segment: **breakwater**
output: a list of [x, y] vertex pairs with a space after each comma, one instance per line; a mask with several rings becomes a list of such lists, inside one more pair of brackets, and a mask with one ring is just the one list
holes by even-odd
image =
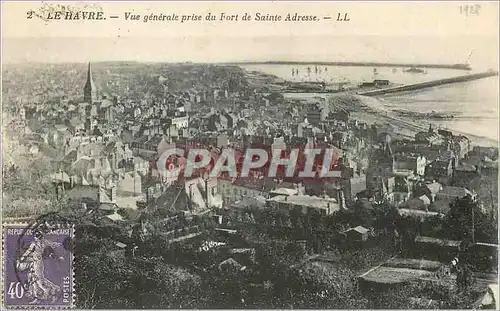
[[441, 79], [430, 81], [411, 84], [400, 86], [381, 89], [367, 91], [365, 92], [359, 92], [358, 95], [371, 96], [382, 95], [401, 92], [410, 91], [433, 87], [448, 84], [470, 81], [490, 77], [499, 75], [497, 71], [488, 71], [486, 72], [466, 75], [450, 78]]

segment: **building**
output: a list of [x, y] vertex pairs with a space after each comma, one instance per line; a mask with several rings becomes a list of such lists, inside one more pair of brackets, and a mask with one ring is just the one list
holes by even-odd
[[368, 238], [369, 233], [369, 229], [365, 228], [361, 226], [356, 226], [358, 227], [351, 228], [343, 232], [342, 232], [345, 236], [347, 241], [352, 242], [363, 242], [367, 240]]
[[430, 183], [418, 182], [414, 185], [414, 189], [413, 193], [415, 197], [420, 197], [424, 195], [427, 196], [431, 203], [433, 203], [436, 199], [436, 195], [443, 189], [442, 185], [436, 182]]
[[112, 122], [114, 119], [114, 107], [113, 109], [114, 103], [110, 100], [106, 98], [102, 100], [102, 101], [98, 107], [98, 116], [99, 120], [102, 120], [108, 122]]
[[428, 131], [422, 131], [415, 134], [415, 142], [420, 143], [422, 143], [430, 146], [438, 144], [438, 145], [443, 143], [442, 135], [438, 132], [437, 134], [432, 127], [432, 125], [430, 125]]
[[452, 148], [455, 153], [456, 154], [458, 159], [463, 159], [466, 157], [470, 150], [470, 140], [466, 137], [461, 135], [459, 136], [454, 136], [453, 139], [452, 144]]
[[273, 178], [265, 177], [260, 178], [245, 178], [231, 179], [219, 178], [217, 181], [218, 192], [222, 197], [225, 205], [229, 205], [237, 201], [242, 200], [246, 196], [250, 196], [254, 197], [259, 196], [268, 197], [270, 192], [275, 189], [277, 182]]
[[390, 135], [385, 134], [385, 138], [380, 147], [372, 152], [369, 159], [369, 164], [366, 176], [367, 189], [371, 190], [373, 192], [378, 192], [385, 193], [385, 195], [391, 195], [394, 185], [393, 169], [394, 167], [394, 156], [392, 152]]
[[170, 118], [171, 125], [175, 126], [178, 129], [184, 128], [188, 128], [189, 124], [189, 118], [187, 114], [185, 113], [179, 113], [178, 115]]
[[427, 180], [435, 180], [442, 184], [449, 184], [450, 181], [453, 174], [453, 164], [454, 160], [449, 158], [447, 159], [442, 159], [442, 158], [428, 164], [425, 171], [425, 176]]
[[416, 175], [421, 176], [425, 176], [425, 171], [427, 160], [425, 156], [418, 155], [414, 154], [409, 154], [401, 153], [394, 156], [394, 164], [393, 168], [394, 172], [401, 170], [408, 170], [412, 171]]
[[287, 211], [290, 211], [297, 208], [301, 210], [305, 214], [315, 211], [325, 215], [330, 215], [341, 209], [336, 199], [331, 198], [327, 197], [321, 197], [305, 195], [277, 195], [267, 200], [267, 206], [276, 209], [283, 209]]
[[374, 82], [376, 87], [388, 86], [390, 82], [389, 80], [381, 79], [376, 79], [372, 82]]
[[98, 101], [98, 92], [92, 76], [91, 64], [89, 62], [88, 66], [87, 77], [86, 82], [84, 88], [84, 102], [91, 104]]
[[465, 183], [465, 184], [469, 181], [479, 176], [481, 167], [478, 165], [476, 166], [464, 163], [456, 167], [453, 173], [453, 182], [455, 185], [458, 184]]
[[308, 110], [306, 116], [308, 123], [314, 126], [319, 126], [322, 120], [322, 111], [319, 104], [313, 104]]
[[436, 195], [436, 201], [444, 200], [447, 201], [451, 202], [457, 198], [463, 198], [469, 195], [474, 198], [475, 194], [467, 189], [462, 187], [445, 186]]

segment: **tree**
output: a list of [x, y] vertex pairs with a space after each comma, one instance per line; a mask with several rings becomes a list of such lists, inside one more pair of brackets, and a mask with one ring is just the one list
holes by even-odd
[[470, 195], [463, 198], [457, 198], [450, 206], [450, 210], [444, 219], [443, 230], [449, 239], [456, 240], [472, 240], [472, 231], [474, 227], [474, 237], [476, 241], [496, 243], [498, 238], [497, 233], [497, 224], [495, 220], [484, 213], [482, 211], [477, 201], [475, 201]]
[[335, 267], [315, 262], [295, 267], [288, 273], [287, 283], [290, 288], [287, 295], [289, 302], [291, 308], [309, 308], [334, 309], [365, 308], [367, 301], [357, 289], [357, 281], [352, 271], [344, 267], [340, 266]]

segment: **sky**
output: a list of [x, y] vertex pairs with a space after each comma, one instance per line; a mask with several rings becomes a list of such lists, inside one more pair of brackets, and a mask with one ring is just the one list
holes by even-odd
[[[478, 15], [465, 15], [460, 12], [461, 3], [443, 2], [370, 3], [336, 2], [323, 3], [319, 2], [252, 2], [126, 3], [115, 3], [103, 2], [95, 5], [79, 4], [73, 5], [73, 10], [101, 10], [105, 16], [116, 15], [120, 18], [103, 21], [45, 21], [38, 18], [26, 20], [26, 11], [47, 12], [47, 8], [37, 2], [25, 3], [2, 3], [2, 59], [4, 63], [34, 62], [139, 61], [184, 62], [263, 61], [267, 60], [408, 62], [417, 63], [463, 63], [467, 61], [475, 68], [498, 68], [498, 2], [481, 2]], [[241, 15], [238, 22], [205, 21], [188, 23], [125, 21], [124, 12], [143, 15], [152, 14], [205, 15], [209, 13], [219, 16], [221, 12]], [[257, 12], [262, 14], [283, 15], [297, 13], [318, 16], [319, 22], [284, 22], [240, 21], [244, 12], [254, 16]], [[338, 13], [348, 13], [351, 20], [347, 22], [335, 22]], [[323, 16], [332, 16], [331, 20], [323, 20]]]

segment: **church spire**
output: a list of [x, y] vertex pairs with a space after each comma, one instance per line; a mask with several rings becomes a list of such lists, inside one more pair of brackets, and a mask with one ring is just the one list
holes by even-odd
[[93, 80], [91, 67], [91, 63], [89, 61], [88, 65], [87, 78], [84, 88], [84, 102], [90, 103], [91, 104], [97, 101], [97, 90], [95, 84]]

